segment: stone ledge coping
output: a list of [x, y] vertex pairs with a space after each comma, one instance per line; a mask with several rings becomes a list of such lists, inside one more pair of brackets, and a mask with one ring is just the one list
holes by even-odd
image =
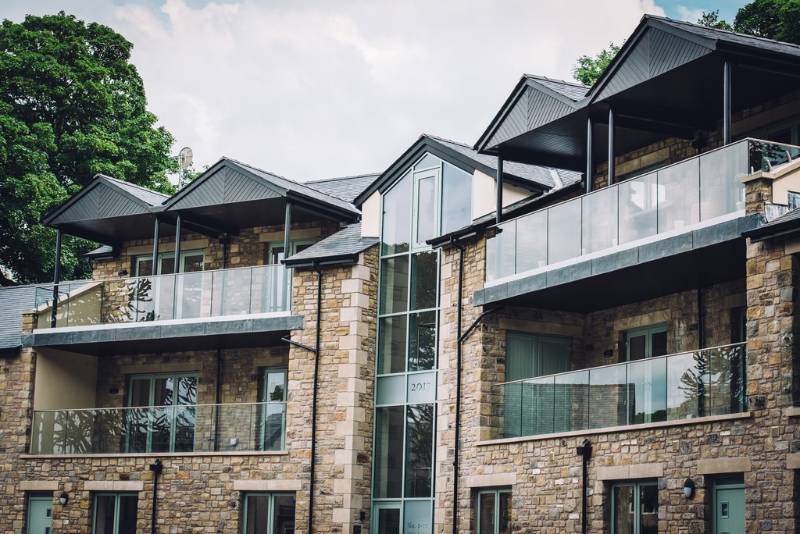
[[639, 431], [680, 426], [749, 419], [752, 418], [752, 412], [743, 412], [741, 413], [701, 417], [660, 422], [582, 430], [508, 438], [478, 441], [475, 446], [489, 446], [534, 441], [603, 434]]
[[159, 458], [194, 457], [235, 456], [288, 456], [289, 450], [283, 450], [281, 451], [230, 451], [208, 452], [163, 453], [109, 453], [87, 454], [20, 454], [20, 459], [31, 460], [40, 460], [57, 459], [84, 458], [88, 459], [99, 458]]
[[144, 481], [85, 481], [83, 485], [85, 491], [143, 491], [144, 487]]
[[58, 480], [24, 480], [19, 483], [19, 491], [57, 491], [59, 486]]
[[784, 408], [784, 415], [787, 417], [800, 417], [800, 406], [792, 406]]
[[278, 491], [300, 491], [302, 488], [302, 481], [298, 480], [283, 479], [263, 480], [245, 479], [247, 480], [233, 480], [233, 487], [234, 491], [265, 491], [269, 492]]
[[494, 474], [489, 474], [469, 476], [466, 481], [466, 487], [473, 488], [511, 486], [516, 484], [516, 473], [496, 473]]
[[699, 459], [697, 467], [697, 473], [701, 475], [706, 475], [751, 472], [751, 463], [749, 458], [743, 457], [722, 457], [720, 458], [711, 458]]
[[632, 464], [613, 466], [601, 466], [597, 467], [597, 472], [596, 479], [602, 481], [661, 478], [663, 475], [664, 467], [663, 463], [646, 463], [642, 464]]

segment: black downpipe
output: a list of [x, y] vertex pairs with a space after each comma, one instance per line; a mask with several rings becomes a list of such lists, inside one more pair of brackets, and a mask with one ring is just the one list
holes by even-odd
[[317, 398], [318, 392], [318, 380], [321, 346], [321, 331], [322, 271], [318, 264], [314, 266], [318, 274], [317, 287], [317, 302], [316, 325], [315, 356], [312, 403], [311, 442], [310, 477], [309, 511], [308, 522], [308, 533], [313, 534], [314, 491], [315, 487], [315, 469], [316, 463], [315, 459], [316, 443]]
[[588, 439], [584, 439], [581, 446], [577, 447], [577, 454], [582, 457], [582, 490], [581, 513], [581, 530], [582, 534], [587, 534], [588, 530], [588, 478], [588, 467], [592, 452], [592, 447], [591, 443]]
[[[457, 293], [457, 335], [458, 337], [456, 359], [456, 390], [455, 413], [455, 437], [453, 467], [454, 471], [453, 482], [453, 519], [452, 530], [453, 534], [458, 534], [459, 468], [460, 440], [460, 417], [462, 366], [462, 303], [463, 281], [464, 259], [464, 247], [451, 238], [451, 244], [457, 248], [459, 252], [458, 288]], [[498, 164], [502, 170], [501, 164]]]
[[157, 512], [157, 496], [159, 477], [163, 470], [163, 465], [160, 459], [156, 459], [154, 463], [149, 465], [149, 469], [154, 473], [154, 480], [153, 493], [151, 517], [151, 534], [156, 534], [157, 532], [156, 524]]
[[[223, 350], [217, 347], [217, 360], [216, 383], [215, 402], [216, 404], [214, 417], [215, 421], [214, 444], [214, 450], [219, 451], [219, 445], [220, 411], [222, 389], [223, 367]], [[226, 270], [229, 260], [229, 250], [230, 240], [228, 234], [222, 236], [223, 255], [222, 268]]]

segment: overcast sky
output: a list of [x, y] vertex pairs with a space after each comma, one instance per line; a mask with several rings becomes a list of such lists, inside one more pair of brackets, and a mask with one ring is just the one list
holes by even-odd
[[575, 59], [628, 37], [644, 12], [694, 20], [702, 9], [718, 9], [729, 20], [743, 1], [715, 0], [432, 0], [428, 1], [242, 0], [210, 2], [198, 0], [2, 0], [0, 17], [21, 20], [26, 13], [43, 14], [64, 10], [83, 19], [106, 23], [134, 43], [133, 60], [144, 80], [150, 109], [176, 137], [175, 151], [188, 144], [193, 149], [198, 169], [226, 155], [297, 180], [382, 171], [424, 131], [473, 144], [524, 72], [571, 80]]

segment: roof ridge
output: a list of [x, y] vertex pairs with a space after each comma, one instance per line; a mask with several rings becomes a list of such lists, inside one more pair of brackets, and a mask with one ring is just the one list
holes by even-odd
[[100, 173], [95, 176], [101, 177], [112, 180], [114, 182], [122, 184], [127, 186], [131, 186], [146, 192], [157, 194], [167, 198], [171, 197], [168, 194], [155, 190], [130, 182]]
[[539, 80], [543, 80], [551, 82], [558, 83], [584, 89], [588, 89], [591, 88], [579, 82], [572, 82], [564, 80], [552, 78], [543, 75], [539, 75], [527, 73], [523, 73], [523, 76], [527, 78], [531, 78]]
[[440, 136], [432, 134], [427, 133], [423, 133], [421, 136], [426, 137], [443, 142], [455, 144], [469, 149], [475, 151], [473, 147], [465, 143]]
[[308, 184], [314, 184], [335, 181], [347, 180], [351, 179], [362, 178], [372, 176], [379, 176], [381, 173], [362, 173], [364, 174], [352, 175], [348, 176], [327, 178], [311, 180], [306, 181], [301, 183]]
[[782, 41], [736, 31], [710, 27], [688, 21], [676, 19], [664, 16], [646, 14], [645, 17], [652, 19], [659, 20], [680, 25], [684, 25], [715, 32], [732, 35], [759, 40], [767, 42], [790, 46], [800, 49], [800, 44], [793, 43], [786, 41]]

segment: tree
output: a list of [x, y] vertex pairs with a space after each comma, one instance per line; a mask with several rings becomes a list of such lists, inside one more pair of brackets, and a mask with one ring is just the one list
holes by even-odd
[[738, 9], [733, 26], [735, 31], [791, 43], [800, 44], [800, 0], [756, 0]]
[[[129, 62], [132, 44], [109, 27], [94, 23], [89, 24], [61, 12], [55, 16], [27, 16], [21, 24], [5, 19], [0, 26], [0, 285], [48, 280], [52, 272], [54, 231], [41, 225], [40, 220], [45, 212], [85, 186], [97, 172], [168, 193], [174, 191], [166, 175], [178, 167], [169, 152], [174, 138], [165, 128], [156, 126], [157, 117], [147, 111], [143, 82], [135, 67]], [[62, 270], [64, 278], [80, 277], [88, 272], [88, 265], [80, 256], [93, 245], [80, 239], [66, 239], [63, 247]]]
[[596, 82], [619, 51], [621, 47], [612, 42], [608, 46], [595, 56], [584, 55], [578, 58], [577, 63], [573, 71], [574, 78], [586, 86], [591, 86]]
[[713, 10], [715, 11], [703, 12], [696, 22], [696, 23], [707, 27], [731, 31], [733, 29], [731, 25], [724, 20], [719, 18], [719, 10]]

